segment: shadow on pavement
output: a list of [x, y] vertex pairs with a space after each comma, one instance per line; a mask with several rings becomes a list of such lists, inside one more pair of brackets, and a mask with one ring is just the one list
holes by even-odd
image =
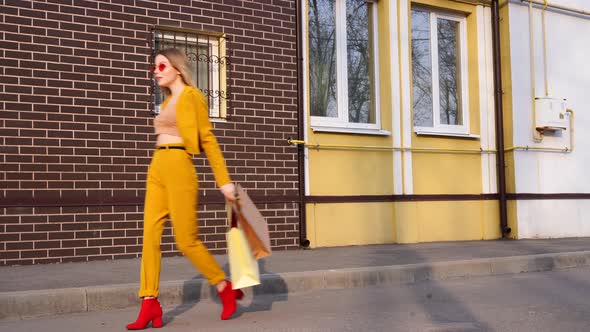
[[[439, 281], [433, 280], [429, 277], [435, 273], [431, 267], [424, 267], [415, 272], [416, 281], [406, 286], [416, 297], [416, 304], [421, 307], [424, 316], [428, 318], [433, 326], [426, 331], [447, 332], [456, 332], [495, 331], [489, 324], [478, 319], [477, 315], [473, 312], [469, 306], [442, 285]], [[406, 253], [411, 255], [415, 263], [428, 263], [431, 261], [416, 252]], [[395, 311], [399, 306], [400, 308], [406, 304], [397, 302], [395, 298], [391, 298], [391, 311]], [[372, 303], [371, 299], [367, 299], [368, 306]], [[411, 312], [410, 315], [414, 316], [420, 313]], [[448, 305], [441, 306], [441, 302]], [[374, 312], [380, 312], [378, 309]]]
[[[181, 304], [177, 305], [174, 309], [164, 313], [163, 317], [164, 325], [168, 324], [174, 321], [175, 317], [179, 316], [188, 311], [192, 309], [201, 299], [201, 288], [200, 284], [195, 283], [195, 280], [201, 277], [196, 277], [191, 280], [185, 281], [183, 285], [182, 299]], [[214, 292], [214, 288], [211, 286], [211, 292]]]
[[[266, 283], [263, 279], [261, 285], [255, 286], [251, 288], [251, 292], [246, 291], [246, 295], [244, 299], [238, 302], [238, 309], [232, 318], [237, 318], [245, 313], [252, 312], [271, 311], [274, 302], [281, 301], [286, 301], [288, 298], [288, 287], [285, 281], [277, 274], [267, 270], [265, 259], [258, 260], [260, 275], [265, 275]], [[164, 324], [168, 324], [173, 322], [175, 318], [192, 309], [201, 299], [201, 287], [196, 286], [195, 280], [201, 276], [184, 282], [182, 303], [164, 314]], [[209, 290], [211, 295], [211, 301], [220, 306], [221, 311], [221, 303], [214, 286], [209, 286]], [[229, 265], [227, 263], [222, 267], [228, 276]]]
[[288, 300], [288, 287], [285, 281], [277, 274], [267, 270], [266, 267], [266, 260], [261, 258], [258, 262], [259, 265], [260, 275], [265, 275], [265, 279], [268, 278], [268, 281], [262, 280], [260, 285], [252, 287], [252, 296], [251, 303], [246, 306], [241, 303], [249, 300], [247, 294], [244, 300], [238, 302], [238, 309], [234, 317], [239, 317], [244, 313], [252, 312], [271, 311], [274, 302]]

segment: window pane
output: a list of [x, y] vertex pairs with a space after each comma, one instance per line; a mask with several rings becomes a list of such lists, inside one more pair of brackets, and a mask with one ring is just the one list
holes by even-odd
[[462, 125], [462, 115], [460, 95], [460, 88], [459, 39], [459, 22], [445, 19], [438, 19], [437, 24], [439, 74], [440, 113], [440, 120], [441, 124], [456, 125]]
[[431, 38], [430, 19], [430, 14], [424, 11], [412, 10], [411, 15], [412, 53], [413, 96], [414, 126], [433, 127], [433, 101], [432, 78]]
[[336, 55], [335, 32], [335, 21], [334, 0], [309, 0], [309, 47], [310, 57], [309, 61], [310, 75], [310, 93], [311, 115], [318, 116], [338, 117], [336, 101]]
[[347, 64], [348, 80], [348, 102], [349, 122], [358, 123], [375, 123], [373, 72], [373, 50], [371, 28], [372, 24], [371, 5], [364, 0], [347, 0], [346, 4], [347, 18], [346, 16], [347, 27], [346, 31], [347, 35]]

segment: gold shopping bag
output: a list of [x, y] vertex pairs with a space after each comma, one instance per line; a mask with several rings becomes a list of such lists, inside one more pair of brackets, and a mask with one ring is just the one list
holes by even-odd
[[260, 280], [258, 263], [254, 258], [243, 231], [237, 227], [237, 218], [230, 208], [227, 212], [231, 214], [231, 229], [226, 233], [231, 280], [233, 288], [237, 289], [254, 286], [260, 284]]

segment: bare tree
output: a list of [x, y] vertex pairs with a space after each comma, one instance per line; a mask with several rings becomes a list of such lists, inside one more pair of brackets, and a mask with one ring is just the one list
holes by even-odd
[[363, 0], [357, 0], [355, 4], [347, 8], [347, 24], [348, 90], [348, 101], [349, 121], [357, 123], [370, 123], [374, 122], [372, 99], [372, 86], [371, 82], [372, 78], [371, 66], [373, 54], [372, 53], [372, 45], [370, 41], [370, 28], [371, 22], [367, 3]]
[[412, 10], [412, 42], [411, 46], [413, 89], [414, 126], [433, 126], [433, 104], [432, 69], [431, 46], [430, 18], [428, 12]]
[[346, 16], [347, 56], [347, 77], [336, 77], [336, 38], [334, 0], [309, 0], [309, 32], [310, 66], [311, 114], [315, 116], [337, 116], [338, 112], [336, 104], [337, 90], [336, 80], [345, 79], [348, 93], [348, 113], [350, 122], [374, 122], [374, 116], [371, 78], [372, 72], [372, 52], [369, 29], [371, 23], [367, 3], [363, 0], [349, 0], [347, 4]]
[[[454, 125], [461, 124], [460, 77], [460, 68], [459, 57], [460, 51], [458, 22], [439, 18], [436, 25], [437, 49], [438, 57], [436, 62], [438, 66], [438, 83], [440, 120], [441, 124], [449, 124]], [[430, 20], [430, 13], [424, 11], [412, 10], [412, 58], [413, 94], [414, 124], [418, 126], [433, 126], [433, 83]]]
[[461, 124], [461, 120], [459, 93], [460, 82], [459, 80], [459, 64], [458, 59], [460, 52], [459, 53], [458, 30], [458, 22], [444, 19], [439, 19], [437, 23], [438, 29], [437, 34], [438, 42], [439, 79], [441, 123], [455, 125]]
[[335, 37], [334, 6], [334, 0], [310, 0], [309, 5], [309, 11], [310, 69], [311, 114], [315, 116], [335, 116], [328, 110], [335, 107], [336, 97], [336, 63], [335, 54], [336, 50]]

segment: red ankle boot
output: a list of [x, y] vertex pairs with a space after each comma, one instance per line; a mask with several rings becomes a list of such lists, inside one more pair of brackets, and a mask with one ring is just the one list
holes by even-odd
[[221, 314], [221, 320], [227, 320], [233, 315], [237, 308], [236, 299], [241, 300], [244, 294], [241, 290], [234, 290], [230, 281], [226, 281], [226, 285], [223, 291], [218, 293], [219, 296], [223, 305], [223, 310]]
[[137, 320], [133, 323], [127, 325], [126, 328], [129, 330], [138, 330], [145, 329], [151, 321], [153, 328], [158, 328], [162, 327], [163, 323], [162, 318], [162, 309], [160, 304], [157, 298], [150, 298], [148, 299], [143, 299], [140, 312]]

